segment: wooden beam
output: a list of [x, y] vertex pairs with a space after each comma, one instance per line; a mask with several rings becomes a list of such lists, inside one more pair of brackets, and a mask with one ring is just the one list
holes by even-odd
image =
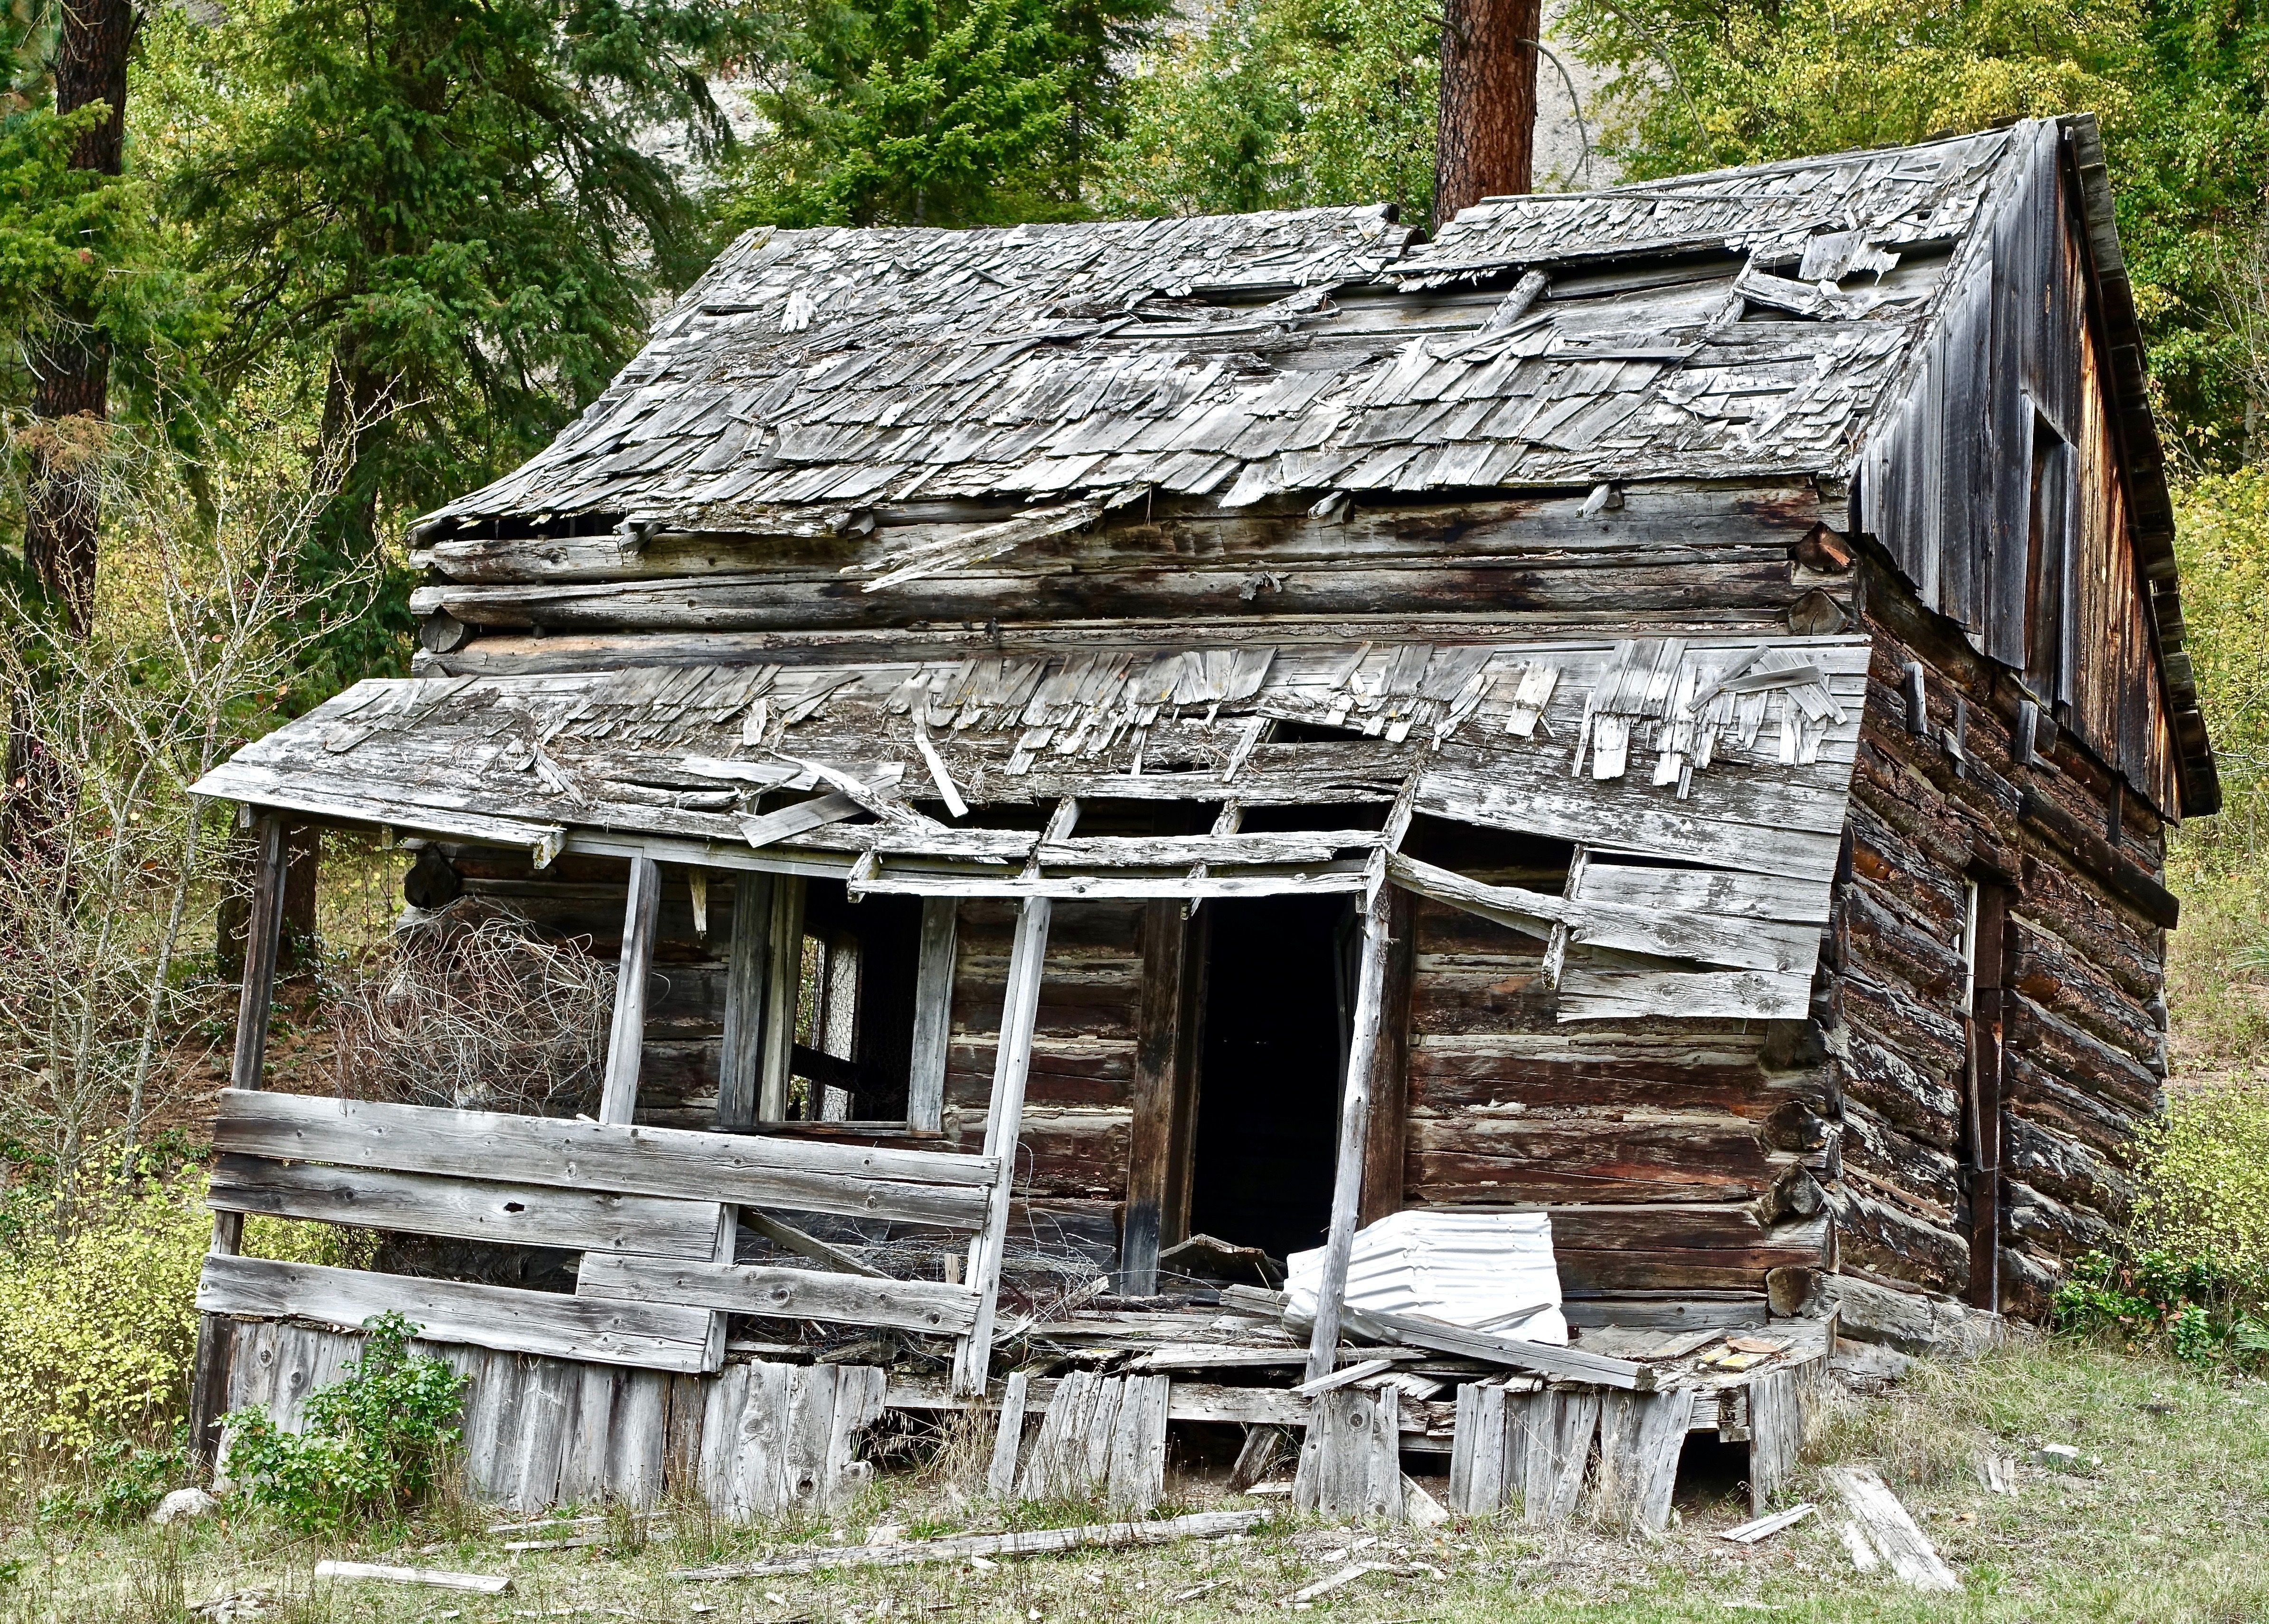
[[1359, 1217], [1372, 1086], [1377, 1059], [1389, 943], [1390, 890], [1383, 885], [1373, 893], [1363, 916], [1363, 942], [1357, 974], [1349, 1061], [1337, 1148], [1333, 1200], [1316, 1317], [1304, 1373], [1310, 1381], [1329, 1374], [1334, 1368], [1352, 1242]]
[[227, 1091], [213, 1133], [216, 1151], [484, 1180], [507, 1170], [515, 1182], [932, 1223], [973, 1229], [986, 1222], [998, 1166], [981, 1157], [955, 1153], [644, 1126], [634, 1129], [591, 1122], [322, 1097]]
[[972, 1245], [967, 1281], [980, 1295], [974, 1327], [961, 1340], [955, 1364], [956, 1392], [965, 1398], [981, 1397], [986, 1388], [1013, 1179], [1012, 1169], [1019, 1134], [1052, 908], [1049, 898], [1031, 896], [1023, 902], [1014, 937], [996, 1046], [996, 1064], [987, 1120], [985, 1154], [999, 1168], [985, 1225]]
[[1413, 894], [1396, 886], [1387, 889], [1389, 943], [1382, 994], [1379, 1047], [1372, 1074], [1370, 1131], [1367, 1139], [1359, 1221], [1365, 1225], [1398, 1212], [1404, 1206], [1405, 1169], [1409, 1133], [1408, 1094], [1409, 1014], [1415, 965]]
[[750, 1211], [740, 1214], [740, 1220], [760, 1235], [785, 1250], [813, 1259], [837, 1272], [875, 1279], [892, 1278], [882, 1271], [797, 1228], [763, 1213]]
[[225, 1153], [216, 1158], [207, 1185], [207, 1204], [228, 1214], [251, 1214], [355, 1226], [366, 1229], [588, 1251], [618, 1251], [695, 1260], [710, 1259], [719, 1223], [719, 1203], [366, 1168], [346, 1168]]
[[1120, 1292], [1131, 1297], [1155, 1294], [1175, 1138], [1182, 1015], [1187, 1001], [1189, 924], [1179, 902], [1159, 898], [1146, 904], [1142, 927], [1142, 958], [1136, 1028], [1126, 1207], [1122, 1233]]
[[802, 876], [783, 875], [773, 881], [769, 921], [758, 1116], [763, 1123], [786, 1120], [802, 965], [802, 946], [805, 888]]
[[627, 1126], [633, 1118], [641, 1063], [647, 990], [653, 958], [661, 881], [659, 865], [650, 858], [640, 856], [631, 859], [618, 978], [599, 1115], [600, 1122]]
[[[248, 919], [231, 1087], [255, 1091], [263, 1087], [265, 1052], [283, 920], [285, 887], [287, 882], [285, 831], [282, 816], [269, 810], [255, 819], [255, 893]], [[209, 1311], [202, 1316], [192, 1373], [189, 1423], [191, 1457], [208, 1467], [218, 1458], [221, 1419], [226, 1411], [234, 1329]], [[233, 1258], [240, 1250], [243, 1214], [224, 1209], [215, 1214], [208, 1254], [220, 1258]]]
[[939, 1336], [965, 1332], [975, 1321], [978, 1295], [970, 1288], [928, 1281], [871, 1279], [814, 1269], [689, 1262], [595, 1252], [586, 1256], [578, 1277], [578, 1297], [678, 1304], [776, 1318], [896, 1327]]
[[915, 1132], [939, 1132], [942, 1128], [944, 1085], [951, 1033], [951, 1006], [957, 953], [957, 902], [951, 897], [924, 897], [921, 906], [915, 988], [914, 1025], [908, 1089], [908, 1126]]
[[620, 1302], [436, 1279], [404, 1277], [353, 1269], [242, 1258], [208, 1258], [198, 1288], [197, 1305], [203, 1311], [272, 1318], [293, 1317], [352, 1326], [378, 1313], [398, 1311], [419, 1326], [421, 1340], [691, 1374], [705, 1370], [711, 1317], [707, 1310], [666, 1304]]
[[758, 1097], [762, 1073], [764, 1021], [771, 946], [770, 928], [775, 879], [770, 875], [744, 874], [735, 880], [732, 930], [728, 955], [719, 1076], [717, 1125], [722, 1130], [747, 1130], [758, 1120]]
[[255, 1090], [262, 1087], [265, 1051], [280, 941], [285, 882], [285, 824], [279, 814], [263, 813], [255, 823], [255, 892], [248, 922], [231, 1087]]

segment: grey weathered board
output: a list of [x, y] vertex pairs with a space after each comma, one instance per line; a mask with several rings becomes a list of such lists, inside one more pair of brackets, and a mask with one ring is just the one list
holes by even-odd
[[469, 1111], [233, 1090], [224, 1091], [214, 1146], [226, 1153], [484, 1179], [507, 1169], [518, 1181], [550, 1185], [975, 1227], [983, 1221], [998, 1162], [979, 1156]]
[[1300, 1452], [1294, 1483], [1294, 1503], [1300, 1511], [1328, 1517], [1401, 1520], [1404, 1501], [1400, 1452], [1399, 1390], [1390, 1383], [1374, 1391], [1341, 1388], [1318, 1397]]
[[1602, 1397], [1598, 1390], [1549, 1387], [1531, 1399], [1526, 1437], [1527, 1451], [1523, 1468], [1525, 1520], [1532, 1524], [1558, 1524], [1572, 1516], [1579, 1501], [1599, 1427]]
[[1468, 1382], [1459, 1385], [1449, 1482], [1449, 1510], [1465, 1515], [1485, 1515], [1519, 1506], [1523, 1499], [1527, 1457], [1527, 1428], [1533, 1394], [1508, 1392], [1501, 1381]]
[[577, 1275], [578, 1297], [678, 1304], [772, 1318], [894, 1327], [941, 1335], [964, 1334], [974, 1325], [979, 1296], [972, 1288], [935, 1282], [873, 1278], [824, 1270], [690, 1262], [595, 1253], [587, 1255]]
[[[1156, 1505], [1163, 1487], [1170, 1378], [1164, 1376], [1101, 1377], [1075, 1369], [1057, 1384], [1016, 1482], [1019, 1497], [1033, 1500], [1083, 1500], [1098, 1497], [1111, 1507], [1147, 1510]], [[999, 1448], [1010, 1448], [1005, 1418]], [[1001, 1473], [1001, 1455], [996, 1451], [995, 1474]]]
[[[674, 1491], [699, 1495], [720, 1517], [737, 1519], [834, 1506], [864, 1481], [863, 1433], [881, 1417], [883, 1371], [856, 1365], [732, 1365], [715, 1376], [670, 1374], [451, 1345], [432, 1345], [432, 1350], [469, 1382], [460, 1426], [467, 1488], [475, 1498], [519, 1510], [611, 1502], [647, 1508]], [[360, 1334], [274, 1322], [223, 1322], [234, 1341], [227, 1408], [262, 1408], [286, 1431], [302, 1428], [308, 1396], [344, 1377], [359, 1357]]]
[[207, 1202], [217, 1209], [500, 1243], [706, 1260], [713, 1252], [720, 1220], [720, 1204], [376, 1169], [334, 1167], [225, 1153], [217, 1158], [207, 1187]]
[[357, 1327], [373, 1316], [396, 1311], [421, 1327], [427, 1340], [676, 1372], [711, 1369], [709, 1312], [690, 1308], [580, 1297], [570, 1295], [215, 1254], [205, 1259], [196, 1297], [196, 1308], [206, 1313], [264, 1318], [292, 1318]]
[[1676, 1475], [1693, 1409], [1692, 1394], [1682, 1389], [1672, 1388], [1652, 1393], [1610, 1392], [1602, 1396], [1599, 1438], [1600, 1465], [1596, 1500], [1602, 1516], [1654, 1533], [1667, 1526]]

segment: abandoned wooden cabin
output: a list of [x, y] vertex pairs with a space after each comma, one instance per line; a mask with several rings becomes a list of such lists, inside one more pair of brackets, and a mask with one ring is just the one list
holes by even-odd
[[[691, 1485], [736, 1510], [831, 1495], [858, 1474], [857, 1435], [895, 1412], [1004, 1406], [998, 1487], [1155, 1499], [1169, 1425], [1310, 1428], [1303, 1503], [1391, 1511], [1403, 1465], [1451, 1466], [1456, 1503], [1564, 1515], [1585, 1477], [1658, 1525], [1689, 1431], [1748, 1442], [1760, 1500], [1792, 1459], [1796, 1406], [1835, 1332], [1911, 1347], [1960, 1345], [1993, 1312], [2037, 1317], [2061, 1270], [2126, 1211], [2117, 1151], [2161, 1089], [2164, 832], [2219, 794], [2183, 645], [2167, 492], [2095, 125], [2074, 117], [1892, 150], [1479, 204], [1427, 240], [1380, 208], [983, 230], [757, 231], [735, 242], [584, 416], [528, 466], [419, 523], [418, 674], [360, 684], [242, 751], [200, 787], [247, 806], [265, 856], [244, 1009], [265, 1011], [286, 823], [378, 828], [418, 844], [412, 901], [475, 897], [620, 963], [602, 1089], [573, 1117], [263, 1091], [262, 1019], [245, 1021], [218, 1126], [198, 1406], [298, 1404], [368, 1314], [398, 1308], [476, 1373], [469, 1468], [488, 1493], [528, 1505]], [[1352, 1236], [1388, 1214], [1544, 1211], [1570, 1346], [1405, 1318], [1339, 1345]], [[351, 1271], [239, 1256], [246, 1212], [493, 1244]], [[1312, 1329], [1282, 1319], [1271, 1260], [1322, 1247]]]

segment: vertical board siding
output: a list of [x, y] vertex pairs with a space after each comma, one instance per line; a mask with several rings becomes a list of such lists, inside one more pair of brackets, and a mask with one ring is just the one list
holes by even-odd
[[[832, 1508], [863, 1484], [871, 1469], [859, 1458], [866, 1430], [882, 1418], [884, 1372], [867, 1366], [735, 1364], [712, 1377], [679, 1376], [451, 1345], [426, 1347], [470, 1382], [459, 1425], [466, 1487], [476, 1498], [509, 1510], [536, 1511], [555, 1504], [656, 1504], [672, 1483], [698, 1493], [719, 1515], [736, 1521], [769, 1517], [799, 1506]], [[307, 1397], [350, 1374], [363, 1340], [358, 1333], [268, 1322], [234, 1321], [229, 1408], [262, 1408], [285, 1431], [304, 1429]]]

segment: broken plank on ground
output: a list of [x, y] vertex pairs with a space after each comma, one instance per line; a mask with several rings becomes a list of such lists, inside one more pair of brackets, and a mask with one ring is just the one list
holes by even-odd
[[888, 1545], [821, 1548], [752, 1564], [674, 1570], [669, 1576], [680, 1581], [701, 1583], [802, 1574], [840, 1567], [911, 1565], [931, 1561], [1043, 1554], [1084, 1547], [1114, 1547], [1192, 1538], [1219, 1538], [1246, 1532], [1271, 1514], [1264, 1509], [1199, 1513], [1157, 1520], [1099, 1524], [984, 1535], [958, 1536]]

